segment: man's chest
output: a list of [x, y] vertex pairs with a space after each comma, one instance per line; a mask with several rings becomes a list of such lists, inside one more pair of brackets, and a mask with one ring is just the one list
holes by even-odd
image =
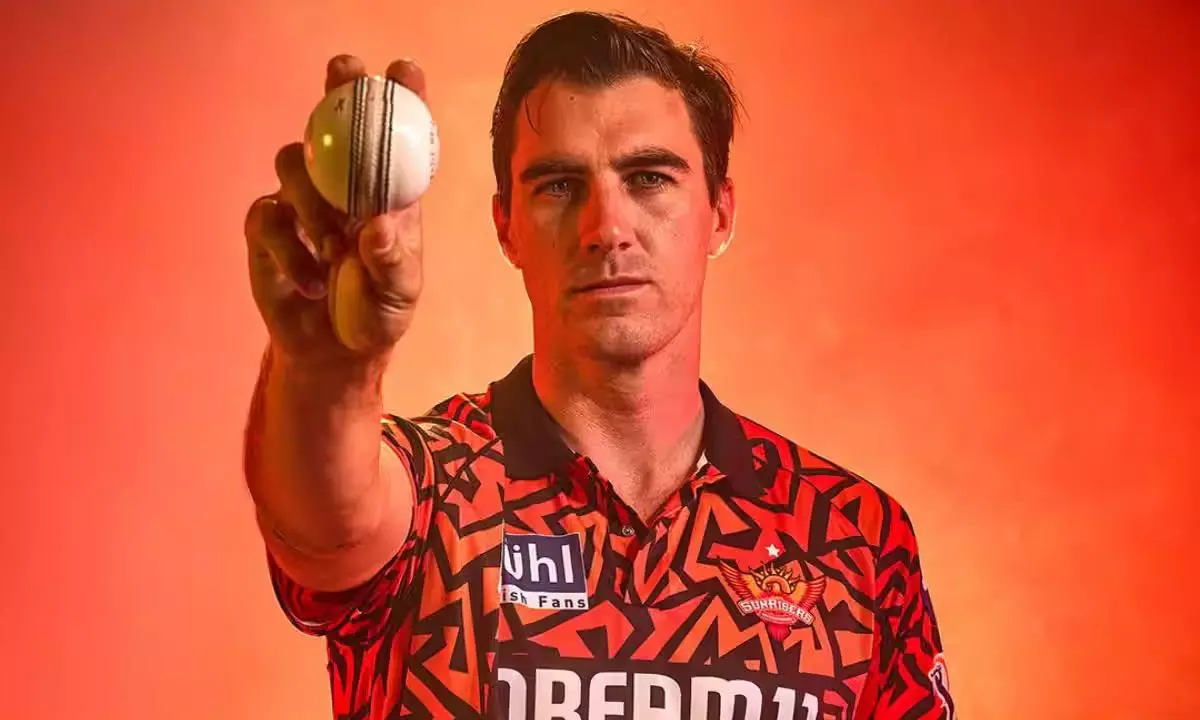
[[[509, 496], [496, 518], [464, 509], [435, 523], [447, 529], [430, 537], [436, 546], [427, 549], [410, 655], [444, 663], [440, 677], [485, 694], [493, 717], [795, 718], [846, 717], [869, 666], [874, 624], [870, 591], [871, 558], [865, 543], [853, 542], [793, 502], [788, 508], [703, 495], [677, 505], [645, 525], [623, 513], [583, 498], [548, 494], [543, 497]], [[466, 639], [474, 646], [430, 654], [428, 644], [461, 645]]]

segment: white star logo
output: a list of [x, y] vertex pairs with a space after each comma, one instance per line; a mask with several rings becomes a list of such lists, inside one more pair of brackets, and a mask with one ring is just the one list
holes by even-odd
[[780, 555], [781, 551], [773, 543], [767, 546], [766, 550], [768, 554], [772, 559], [776, 558]]

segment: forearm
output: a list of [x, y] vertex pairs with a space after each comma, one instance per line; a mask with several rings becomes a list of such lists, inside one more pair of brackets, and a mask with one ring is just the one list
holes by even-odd
[[387, 480], [380, 472], [382, 380], [387, 360], [316, 370], [295, 365], [275, 353], [265, 362], [247, 431], [246, 477], [263, 529], [294, 551], [314, 557], [336, 553], [367, 539], [378, 529], [391, 504]]

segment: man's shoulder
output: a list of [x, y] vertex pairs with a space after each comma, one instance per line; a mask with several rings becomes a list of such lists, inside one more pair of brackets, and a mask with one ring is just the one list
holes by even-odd
[[477, 445], [494, 441], [496, 436], [491, 417], [491, 384], [484, 389], [477, 391], [463, 391], [439, 400], [422, 412], [414, 415], [386, 414], [384, 419], [385, 427], [390, 426], [408, 435], [410, 440], [421, 439], [428, 443], [439, 445], [445, 442]]
[[444, 398], [433, 405], [422, 414], [418, 419], [435, 422], [458, 422], [466, 424], [485, 422], [490, 424], [492, 399], [492, 383], [480, 390], [465, 390]]
[[786, 435], [745, 415], [735, 412], [752, 450], [757, 466], [774, 469], [775, 483], [799, 483], [811, 487], [814, 494], [814, 507], [825, 507], [849, 521], [874, 549], [889, 543], [890, 535], [911, 533], [911, 524], [906, 510], [898, 499], [880, 486], [843, 464], [834, 461]]

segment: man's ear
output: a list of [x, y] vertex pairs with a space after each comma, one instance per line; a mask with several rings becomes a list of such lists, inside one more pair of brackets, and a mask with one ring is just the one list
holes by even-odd
[[729, 177], [722, 182], [717, 194], [713, 223], [713, 227], [708, 246], [708, 256], [714, 259], [720, 256], [727, 250], [733, 239], [736, 221], [736, 202], [733, 183]]
[[519, 268], [515, 250], [510, 240], [509, 230], [510, 226], [510, 216], [507, 207], [499, 193], [495, 193], [492, 199], [492, 211], [493, 221], [501, 253], [511, 267], [515, 269]]

